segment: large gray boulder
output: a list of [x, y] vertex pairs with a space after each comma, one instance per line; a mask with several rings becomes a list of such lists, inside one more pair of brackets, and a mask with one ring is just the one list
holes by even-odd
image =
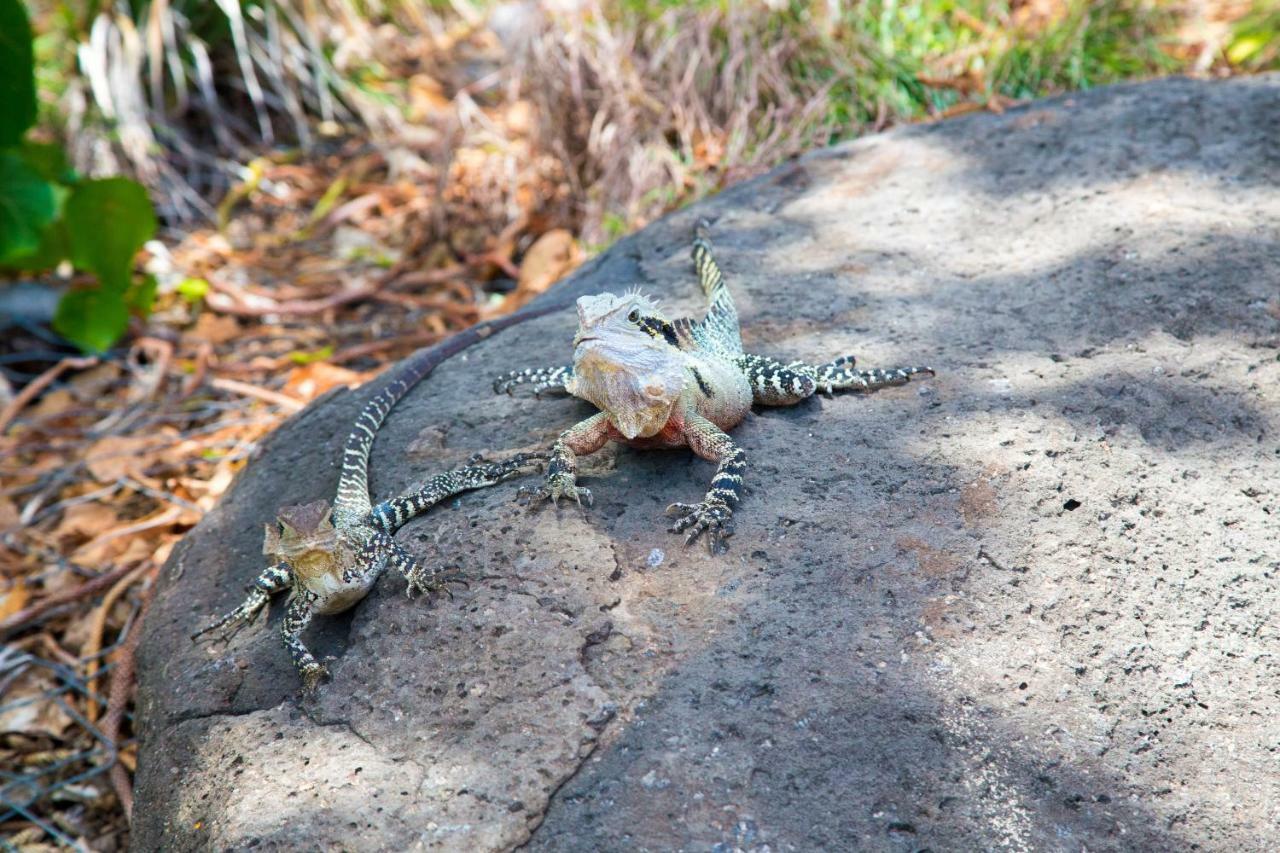
[[[606, 451], [584, 468], [597, 505], [528, 512], [513, 505], [514, 484], [468, 495], [411, 524], [399, 539], [424, 559], [459, 565], [470, 582], [450, 600], [410, 601], [393, 574], [346, 617], [319, 620], [310, 637], [333, 661], [333, 681], [307, 699], [275, 632], [281, 609], [225, 646], [194, 647], [186, 633], [233, 605], [260, 565], [261, 526], [279, 504], [330, 497], [342, 438], [368, 390], [329, 396], [286, 424], [169, 562], [145, 628], [139, 702], [142, 739], [134, 830], [135, 849], [703, 850], [1081, 850], [1262, 849], [1280, 821], [1280, 627], [1275, 623], [1280, 477], [1276, 440], [1280, 393], [1280, 76], [1212, 83], [1174, 80], [1108, 89], [863, 139], [802, 158], [623, 240], [545, 298], [642, 286], [678, 313], [701, 311], [687, 245], [695, 217], [708, 216], [754, 352], [814, 360], [852, 351], [867, 367], [930, 362], [940, 376], [898, 389], [757, 412], [734, 433], [749, 455], [748, 485], [729, 553], [717, 559], [664, 531], [663, 506], [702, 495], [713, 469], [685, 452]], [[494, 397], [488, 383], [507, 368], [566, 362], [576, 319], [568, 309], [508, 330], [446, 363], [393, 413], [373, 453], [374, 490], [387, 497], [472, 454], [541, 446], [592, 410], [579, 400]]]

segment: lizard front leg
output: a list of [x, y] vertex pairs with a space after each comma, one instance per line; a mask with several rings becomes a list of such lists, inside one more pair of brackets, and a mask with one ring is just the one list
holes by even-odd
[[815, 365], [798, 361], [786, 363], [764, 356], [746, 354], [736, 359], [737, 366], [746, 374], [752, 389], [754, 403], [775, 406], [794, 405], [817, 391], [827, 394], [842, 390], [869, 392], [888, 387], [906, 384], [913, 376], [921, 374], [935, 375], [931, 367], [907, 367], [887, 369], [856, 370], [854, 355], [843, 356], [825, 364]]
[[732, 517], [733, 508], [739, 502], [746, 463], [746, 453], [734, 444], [728, 435], [711, 422], [697, 415], [690, 415], [685, 421], [685, 435], [690, 448], [700, 457], [720, 463], [709, 490], [700, 504], [673, 503], [666, 509], [666, 514], [676, 519], [670, 528], [673, 533], [689, 530], [685, 545], [690, 544], [706, 531], [709, 551], [714, 554], [723, 553], [727, 548], [726, 539], [733, 534]]
[[519, 499], [536, 503], [549, 499], [556, 504], [561, 497], [572, 498], [580, 504], [591, 505], [593, 497], [588, 489], [576, 486], [576, 456], [596, 452], [608, 441], [608, 413], [599, 412], [562, 433], [552, 447], [544, 485], [536, 488], [523, 487], [518, 494]]
[[515, 387], [524, 384], [533, 384], [534, 395], [539, 396], [548, 390], [567, 391], [567, 383], [573, 378], [572, 365], [551, 367], [531, 368], [511, 371], [497, 378], [494, 383], [494, 392], [511, 394]]
[[883, 388], [907, 384], [914, 375], [935, 375], [935, 371], [930, 367], [926, 366], [863, 370], [856, 370], [854, 355], [840, 357], [826, 364], [809, 366], [814, 371], [818, 385], [818, 390], [828, 394], [838, 390], [851, 390], [865, 392], [871, 392]]
[[368, 532], [368, 538], [360, 549], [354, 565], [344, 571], [342, 575], [342, 583], [369, 589], [388, 566], [393, 566], [404, 575], [408, 583], [407, 594], [411, 599], [416, 592], [429, 592], [441, 589], [445, 585], [437, 579], [441, 573], [424, 569], [416, 559], [395, 542], [390, 533], [382, 529], [375, 529]]
[[329, 674], [327, 668], [317, 661], [301, 640], [301, 634], [309, 624], [313, 616], [313, 609], [305, 591], [299, 590], [296, 598], [290, 601], [281, 625], [281, 635], [295, 666], [303, 677], [304, 687], [307, 691], [314, 691]]
[[204, 635], [226, 626], [250, 622], [269, 601], [271, 596], [290, 587], [293, 580], [293, 570], [287, 563], [281, 562], [267, 568], [251, 583], [247, 597], [239, 606], [204, 628], [193, 633], [190, 639], [195, 640]]

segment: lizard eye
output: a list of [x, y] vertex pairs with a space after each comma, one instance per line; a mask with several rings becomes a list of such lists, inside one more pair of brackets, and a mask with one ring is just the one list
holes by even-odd
[[640, 313], [638, 309], [632, 309], [627, 316], [628, 321], [635, 323], [640, 320]]

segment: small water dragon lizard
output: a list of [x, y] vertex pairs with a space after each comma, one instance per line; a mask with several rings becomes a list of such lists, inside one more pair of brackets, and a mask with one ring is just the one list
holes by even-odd
[[815, 394], [846, 390], [866, 392], [906, 383], [917, 374], [935, 374], [930, 367], [858, 370], [851, 354], [823, 364], [789, 363], [743, 351], [736, 308], [712, 251], [704, 223], [699, 224], [693, 245], [693, 262], [709, 306], [705, 319], [666, 319], [654, 301], [639, 293], [586, 295], [577, 300], [578, 324], [572, 365], [511, 371], [497, 379], [494, 391], [510, 393], [517, 385], [532, 383], [536, 394], [557, 388], [595, 404], [601, 411], [564, 431], [552, 445], [544, 486], [521, 490], [524, 500], [558, 502], [562, 496], [590, 506], [592, 493], [576, 483], [576, 456], [593, 453], [612, 440], [640, 448], [689, 447], [696, 455], [719, 464], [708, 491], [700, 504], [671, 503], [672, 533], [688, 530], [687, 545], [704, 533], [711, 552], [722, 552], [732, 531], [732, 513], [740, 497], [747, 454], [726, 434], [744, 419], [752, 405], [791, 406]]
[[327, 670], [302, 643], [301, 635], [315, 614], [335, 614], [348, 609], [364, 597], [388, 566], [394, 566], [406, 576], [409, 596], [442, 588], [442, 574], [425, 568], [392, 539], [394, 532], [411, 518], [443, 500], [464, 491], [494, 485], [515, 476], [547, 457], [541, 453], [521, 453], [501, 462], [487, 462], [474, 456], [464, 467], [434, 477], [417, 490], [373, 507], [368, 485], [368, 463], [375, 436], [392, 407], [441, 362], [503, 328], [564, 307], [550, 303], [471, 328], [430, 349], [419, 352], [395, 369], [361, 410], [345, 442], [340, 477], [334, 501], [282, 507], [274, 524], [266, 525], [263, 553], [275, 561], [250, 584], [246, 598], [238, 607], [192, 635], [193, 639], [227, 626], [236, 627], [250, 622], [275, 594], [289, 589], [292, 593], [281, 628], [283, 640], [308, 690], [313, 690], [328, 676]]

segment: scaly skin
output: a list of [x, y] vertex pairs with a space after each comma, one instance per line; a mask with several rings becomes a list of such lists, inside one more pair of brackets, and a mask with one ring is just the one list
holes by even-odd
[[434, 348], [416, 354], [395, 370], [360, 412], [344, 446], [341, 474], [333, 505], [324, 501], [279, 509], [276, 525], [267, 525], [263, 551], [273, 562], [250, 585], [247, 598], [235, 609], [192, 635], [193, 639], [225, 627], [235, 628], [252, 620], [274, 594], [290, 589], [292, 594], [281, 629], [282, 638], [308, 690], [314, 690], [329, 674], [300, 639], [314, 615], [340, 613], [362, 599], [389, 565], [406, 576], [408, 596], [444, 588], [445, 579], [439, 571], [424, 568], [392, 539], [395, 531], [409, 519], [445, 499], [464, 491], [494, 485], [518, 475], [546, 458], [546, 453], [520, 454], [502, 462], [491, 463], [475, 458], [465, 467], [434, 477], [419, 489], [373, 507], [368, 487], [368, 459], [377, 432], [393, 406], [440, 362], [505, 327], [558, 309], [560, 305], [550, 304], [475, 327]]
[[740, 499], [747, 455], [726, 434], [743, 420], [753, 404], [772, 406], [794, 405], [818, 392], [826, 394], [847, 390], [865, 392], [907, 383], [914, 375], [935, 373], [928, 367], [856, 370], [854, 356], [843, 356], [825, 364], [789, 363], [743, 352], [736, 309], [714, 257], [702, 223], [693, 243], [693, 262], [709, 306], [704, 319], [667, 321], [653, 301], [639, 294], [586, 296], [578, 300], [579, 326], [572, 365], [514, 370], [494, 382], [495, 391], [510, 393], [519, 385], [532, 384], [536, 394], [555, 388], [594, 403], [601, 411], [562, 433], [552, 447], [544, 485], [520, 490], [523, 500], [558, 502], [562, 496], [590, 506], [591, 491], [576, 484], [576, 457], [596, 452], [611, 440], [642, 448], [689, 447], [694, 453], [719, 465], [709, 490], [699, 504], [673, 503], [666, 512], [673, 517], [672, 532], [687, 532], [686, 545], [703, 535], [712, 553], [722, 552], [732, 531], [732, 513]]

